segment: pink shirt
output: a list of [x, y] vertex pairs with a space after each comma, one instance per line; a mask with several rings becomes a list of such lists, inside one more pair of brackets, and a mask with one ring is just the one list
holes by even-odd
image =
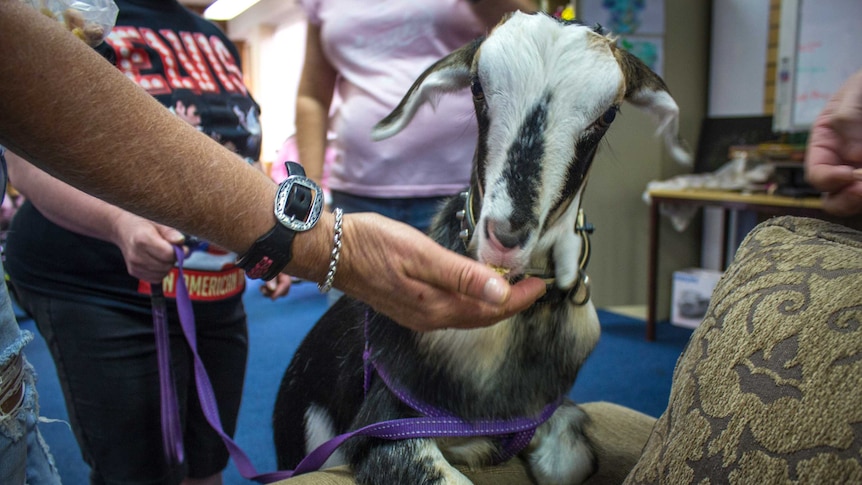
[[301, 0], [310, 22], [321, 26], [322, 46], [329, 61], [339, 74], [336, 89], [340, 101], [330, 127], [336, 135], [335, 158], [329, 176], [329, 188], [357, 195], [383, 198], [436, 196], [454, 194], [468, 185], [477, 134], [470, 89], [441, 97], [435, 110], [429, 104], [422, 107], [405, 130], [389, 139], [377, 143], [370, 139], [371, 128], [395, 107], [418, 76], [431, 64], [482, 34], [483, 28], [464, 0], [384, 0], [373, 2], [354, 0]]

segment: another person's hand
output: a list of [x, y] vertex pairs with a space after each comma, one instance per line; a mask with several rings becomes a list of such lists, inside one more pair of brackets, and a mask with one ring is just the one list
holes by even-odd
[[545, 282], [536, 278], [528, 278], [512, 286], [491, 268], [478, 262], [445, 249], [419, 231], [407, 225], [376, 214], [364, 213], [344, 216], [343, 249], [335, 280], [337, 288], [363, 301], [412, 330], [425, 331], [446, 328], [470, 328], [487, 326], [526, 309], [545, 292]]
[[862, 213], [862, 69], [850, 77], [833, 97], [815, 121], [811, 131], [805, 162], [806, 178], [811, 185], [824, 193], [823, 204], [826, 211], [839, 216], [848, 216]]
[[281, 273], [276, 276], [276, 277], [260, 286], [260, 291], [264, 296], [273, 300], [287, 295], [290, 290], [292, 282], [292, 278], [289, 274]]
[[116, 227], [114, 242], [120, 249], [124, 257], [127, 270], [130, 275], [150, 283], [160, 283], [174, 266], [176, 261], [173, 244], [182, 244], [184, 239], [183, 235], [175, 229], [158, 224], [125, 211], [115, 223]]

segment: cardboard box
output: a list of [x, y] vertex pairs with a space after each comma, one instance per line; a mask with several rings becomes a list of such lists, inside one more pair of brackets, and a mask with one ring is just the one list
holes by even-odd
[[722, 273], [718, 271], [695, 268], [690, 268], [673, 272], [671, 314], [671, 324], [688, 328], [697, 328], [705, 316], [712, 293]]

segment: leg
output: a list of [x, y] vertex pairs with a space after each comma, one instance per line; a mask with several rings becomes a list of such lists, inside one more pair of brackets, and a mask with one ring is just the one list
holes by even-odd
[[649, 231], [650, 235], [648, 261], [648, 292], [647, 303], [648, 307], [646, 323], [646, 340], [650, 341], [654, 341], [656, 337], [656, 304], [658, 288], [658, 267], [659, 235], [659, 209], [660, 203], [653, 198], [650, 207], [650, 227]]
[[357, 482], [363, 484], [376, 484], [380, 483], [393, 484], [456, 485], [472, 485], [471, 481], [447, 461], [434, 441], [430, 439], [412, 439], [399, 441], [386, 441], [376, 440], [368, 451], [367, 457], [358, 464], [354, 464]]
[[[23, 349], [33, 339], [32, 332], [22, 332], [17, 323], [7, 287], [3, 286], [0, 290], [0, 483], [28, 483], [32, 485], [58, 485], [61, 480], [48, 447], [39, 430], [38, 423], [39, 406], [35, 383], [35, 372], [24, 356]], [[4, 274], [2, 263], [0, 263], [0, 274]], [[2, 158], [2, 148], [0, 148], [0, 158]]]
[[597, 470], [597, 458], [590, 442], [585, 434], [585, 428], [589, 421], [589, 417], [571, 401], [565, 401], [547, 422], [538, 429], [528, 452], [531, 469], [539, 484], [581, 484]]
[[[91, 468], [91, 482], [96, 483], [117, 482], [134, 483], [138, 482], [178, 484], [184, 473], [181, 467], [168, 465], [165, 460], [161, 440], [159, 402], [159, 387], [152, 322], [149, 313], [103, 307], [78, 301], [66, 301], [27, 291], [19, 291], [19, 301], [33, 316], [51, 351], [64, 395], [72, 427], [84, 458]], [[172, 353], [183, 352], [181, 345], [173, 345]]]

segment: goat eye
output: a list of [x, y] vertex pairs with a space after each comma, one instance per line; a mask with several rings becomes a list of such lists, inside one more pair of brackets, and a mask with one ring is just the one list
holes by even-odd
[[614, 120], [618, 109], [614, 106], [607, 110], [602, 116], [599, 121], [599, 124], [606, 127], [610, 125]]
[[471, 83], [471, 91], [473, 96], [475, 100], [480, 100], [484, 99], [484, 94], [483, 89], [480, 82], [475, 78]]

